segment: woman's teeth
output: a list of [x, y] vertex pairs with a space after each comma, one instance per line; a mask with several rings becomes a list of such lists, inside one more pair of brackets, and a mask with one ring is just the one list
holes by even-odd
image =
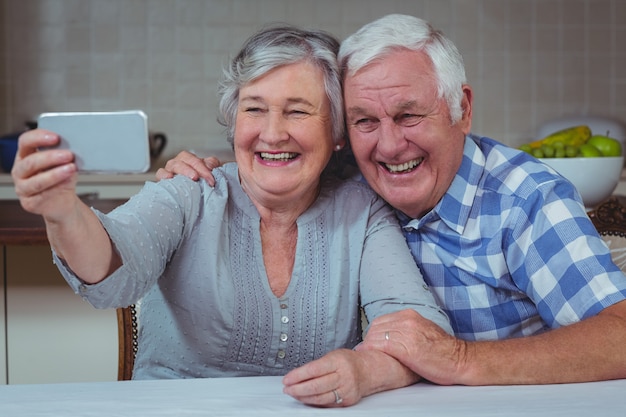
[[290, 153], [286, 152], [280, 153], [270, 153], [262, 152], [261, 151], [260, 156], [263, 160], [274, 161], [288, 161], [295, 158], [299, 154], [295, 153]]
[[418, 158], [411, 161], [406, 162], [402, 164], [384, 164], [389, 171], [393, 173], [410, 172], [422, 162], [424, 158]]

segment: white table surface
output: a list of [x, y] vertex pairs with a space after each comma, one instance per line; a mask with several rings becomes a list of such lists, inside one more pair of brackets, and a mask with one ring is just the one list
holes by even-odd
[[74, 416], [104, 416], [108, 417], [125, 416], [320, 416], [336, 415], [349, 416], [508, 416], [626, 416], [626, 380], [579, 384], [532, 386], [485, 387], [439, 386], [421, 383], [412, 386], [367, 397], [353, 407], [337, 409], [323, 409], [306, 406], [283, 394], [280, 376], [240, 378], [140, 381], [18, 385], [0, 386], [0, 415], [9, 417]]

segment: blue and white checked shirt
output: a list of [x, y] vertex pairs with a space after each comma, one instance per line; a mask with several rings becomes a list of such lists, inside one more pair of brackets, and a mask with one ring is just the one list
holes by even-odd
[[398, 212], [408, 244], [428, 284], [449, 317], [456, 336], [468, 340], [490, 340], [529, 335], [573, 323], [596, 314], [606, 307], [626, 298], [626, 277], [611, 260], [610, 253], [587, 216], [579, 195], [573, 186], [549, 168], [523, 152], [505, 146], [491, 139], [467, 136], [462, 164], [448, 191], [434, 209], [419, 219], [412, 219]]

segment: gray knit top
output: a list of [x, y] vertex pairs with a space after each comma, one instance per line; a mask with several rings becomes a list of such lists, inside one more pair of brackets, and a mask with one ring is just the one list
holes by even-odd
[[123, 261], [123, 265], [105, 280], [93, 285], [86, 285], [54, 255], [59, 269], [72, 288], [96, 308], [124, 307], [141, 299], [139, 345], [133, 379], [282, 375], [337, 348], [353, 348], [361, 339], [359, 306], [363, 306], [368, 319], [405, 308], [413, 308], [451, 333], [447, 317], [438, 307], [423, 281], [392, 212], [365, 184], [355, 182], [325, 181], [316, 202], [297, 220], [298, 234], [293, 274], [286, 293], [278, 299], [270, 289], [263, 262], [257, 210], [240, 186], [235, 163], [213, 170], [217, 185], [213, 189], [204, 181], [194, 182], [182, 176], [146, 185], [136, 196], [107, 215], [97, 212]]

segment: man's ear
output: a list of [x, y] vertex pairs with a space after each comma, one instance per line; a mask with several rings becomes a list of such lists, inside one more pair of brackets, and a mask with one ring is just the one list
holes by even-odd
[[471, 130], [472, 114], [472, 108], [473, 92], [471, 86], [467, 84], [462, 85], [463, 95], [461, 102], [461, 106], [462, 112], [461, 118], [458, 123], [457, 123], [465, 135], [469, 134]]
[[460, 87], [463, 91], [463, 96], [461, 99], [461, 118], [458, 122], [459, 127], [466, 135], [469, 134], [472, 129], [472, 100], [473, 96], [472, 87], [469, 86], [469, 84], [464, 84]]

